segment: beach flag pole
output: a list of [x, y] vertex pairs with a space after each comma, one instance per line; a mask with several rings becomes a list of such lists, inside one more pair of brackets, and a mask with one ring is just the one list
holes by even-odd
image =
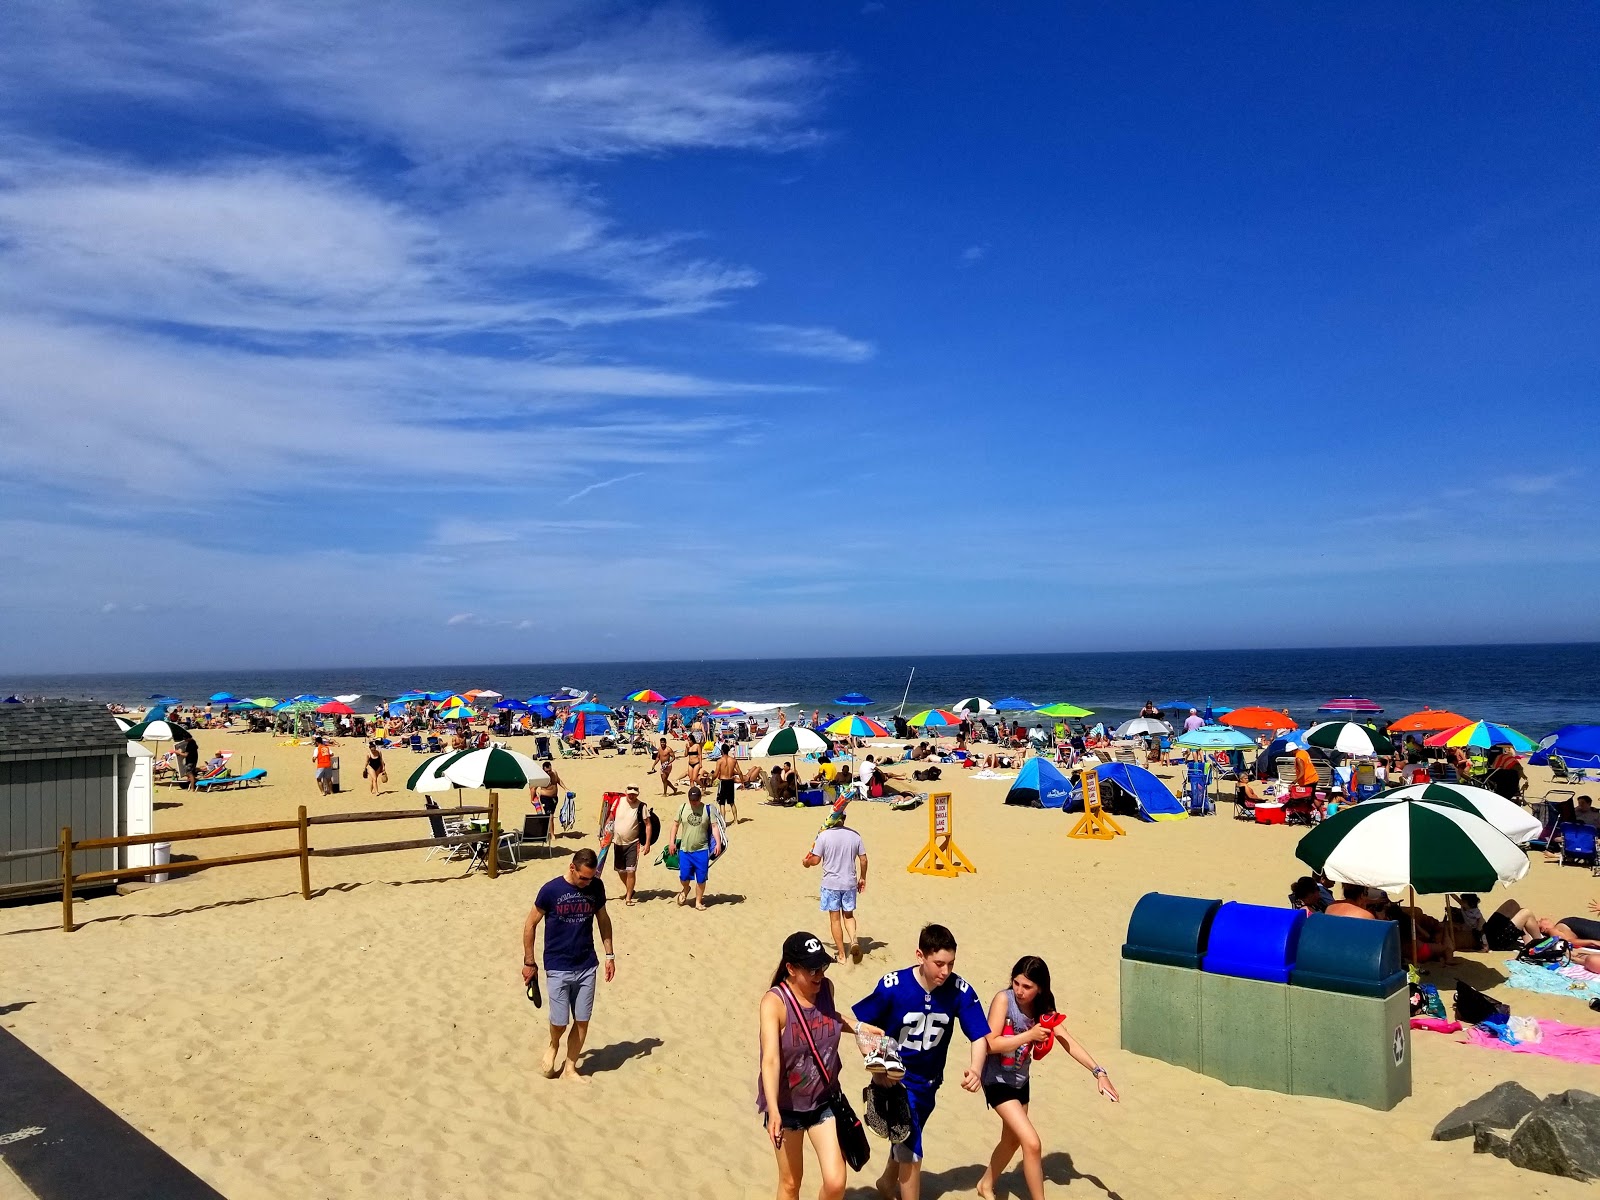
[[903, 710], [907, 701], [911, 684], [914, 677], [915, 667], [913, 666], [904, 692], [901, 704], [897, 710], [897, 715], [903, 715]]

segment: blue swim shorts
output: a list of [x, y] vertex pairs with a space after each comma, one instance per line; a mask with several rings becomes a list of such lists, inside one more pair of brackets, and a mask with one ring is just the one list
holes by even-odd
[[820, 892], [820, 911], [825, 912], [833, 912], [837, 911], [853, 913], [856, 909], [858, 892], [854, 888], [846, 890], [836, 890], [823, 887]]
[[708, 877], [710, 856], [709, 847], [696, 851], [679, 850], [679, 881], [693, 881], [703, 885], [707, 882]]

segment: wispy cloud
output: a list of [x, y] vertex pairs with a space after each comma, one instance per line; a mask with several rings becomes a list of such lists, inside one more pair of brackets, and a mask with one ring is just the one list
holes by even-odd
[[641, 476], [643, 472], [631, 472], [623, 475], [589, 484], [568, 496], [561, 503], [569, 504], [598, 490], [616, 485]]
[[960, 264], [964, 266], [974, 266], [983, 260], [989, 252], [990, 248], [989, 243], [980, 243], [967, 246], [960, 254]]
[[1516, 495], [1529, 496], [1544, 495], [1555, 491], [1579, 474], [1576, 469], [1566, 469], [1551, 472], [1502, 476], [1493, 481], [1499, 488]]
[[764, 348], [772, 352], [847, 363], [859, 363], [869, 360], [876, 352], [876, 347], [870, 342], [849, 336], [831, 328], [777, 324], [756, 325], [755, 330], [762, 337]]

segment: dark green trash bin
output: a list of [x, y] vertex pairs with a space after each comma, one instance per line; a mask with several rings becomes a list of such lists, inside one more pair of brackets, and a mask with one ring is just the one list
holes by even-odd
[[1291, 1092], [1338, 1099], [1388, 1111], [1411, 1093], [1412, 1081], [1409, 1029], [1410, 1009], [1397, 925], [1388, 922], [1316, 914], [1308, 918], [1301, 933], [1298, 957], [1289, 988]]
[[1141, 898], [1131, 914], [1121, 962], [1121, 1044], [1124, 1049], [1196, 1071], [1200, 1070], [1200, 967], [1212, 920], [1222, 901], [1151, 893]]

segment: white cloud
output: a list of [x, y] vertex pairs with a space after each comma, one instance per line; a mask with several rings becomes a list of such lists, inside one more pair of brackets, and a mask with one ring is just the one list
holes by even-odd
[[870, 342], [848, 336], [832, 328], [771, 324], [755, 326], [757, 334], [762, 335], [764, 347], [773, 352], [848, 363], [865, 362], [876, 354], [876, 347]]
[[962, 266], [972, 266], [983, 260], [988, 254], [990, 247], [987, 243], [981, 243], [968, 246], [962, 252], [960, 257]]
[[568, 496], [561, 502], [565, 505], [569, 504], [600, 489], [606, 488], [641, 477], [642, 472], [631, 472], [626, 474], [603, 480], [589, 484]]
[[1494, 481], [1502, 489], [1513, 494], [1526, 496], [1543, 495], [1556, 491], [1569, 480], [1577, 476], [1578, 472], [1574, 468], [1552, 472], [1504, 476]]

